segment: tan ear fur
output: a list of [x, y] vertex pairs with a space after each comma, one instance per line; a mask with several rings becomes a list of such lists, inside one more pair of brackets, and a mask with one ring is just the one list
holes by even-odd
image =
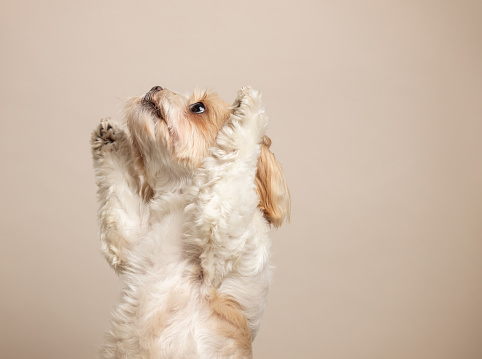
[[[146, 170], [144, 160], [141, 153], [139, 146], [138, 140], [134, 137], [132, 137], [131, 141], [134, 155], [135, 159], [135, 164], [137, 169], [141, 175], [145, 178], [146, 174]], [[144, 180], [141, 187], [140, 194], [146, 203], [153, 197], [154, 191], [150, 185]]]
[[256, 178], [255, 180], [257, 192], [260, 199], [258, 206], [264, 213], [266, 219], [272, 226], [279, 227], [285, 220], [289, 221], [291, 206], [290, 193], [286, 183], [281, 165], [276, 159], [274, 154], [270, 151], [271, 141], [270, 137], [264, 136], [261, 145], [261, 152], [258, 160]]

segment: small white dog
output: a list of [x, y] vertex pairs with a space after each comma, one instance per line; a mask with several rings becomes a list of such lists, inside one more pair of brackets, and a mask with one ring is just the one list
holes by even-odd
[[195, 91], [189, 99], [157, 85], [143, 96], [131, 98], [126, 105], [125, 121], [128, 132], [110, 119], [102, 120], [92, 136], [92, 149], [100, 207], [98, 214], [102, 249], [108, 261], [125, 283], [120, 302], [114, 310], [111, 326], [102, 354], [104, 358], [252, 358], [252, 341], [257, 332], [264, 309], [270, 280], [270, 243], [267, 234], [270, 224], [278, 227], [290, 215], [290, 198], [281, 167], [269, 149], [271, 142], [265, 135], [268, 119], [261, 105], [259, 92], [247, 87], [240, 90], [233, 106], [229, 106], [216, 95], [206, 91]]

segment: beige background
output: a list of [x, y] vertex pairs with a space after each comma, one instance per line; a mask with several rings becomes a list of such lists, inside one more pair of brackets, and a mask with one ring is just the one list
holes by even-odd
[[96, 224], [96, 196], [89, 147], [90, 132], [104, 115], [118, 119], [123, 100], [158, 85], [185, 91], [197, 85], [214, 89], [230, 102], [238, 89], [247, 83], [262, 91], [271, 119], [270, 131], [274, 152], [283, 164], [293, 199], [292, 223], [273, 233], [275, 276], [265, 317], [255, 345], [256, 358], [457, 358], [482, 359], [482, 1], [432, 1], [420, 0], [372, 1], [150, 1], [9, 1], [0, 4], [0, 115], [1, 182], [0, 219], [0, 358], [94, 358], [120, 290], [119, 282], [100, 254]]

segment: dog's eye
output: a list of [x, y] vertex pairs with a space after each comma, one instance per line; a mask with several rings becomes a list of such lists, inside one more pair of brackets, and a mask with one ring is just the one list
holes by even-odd
[[201, 102], [197, 102], [199, 103], [195, 103], [190, 106], [190, 110], [194, 113], [196, 113], [196, 114], [205, 112], [205, 107], [203, 103]]

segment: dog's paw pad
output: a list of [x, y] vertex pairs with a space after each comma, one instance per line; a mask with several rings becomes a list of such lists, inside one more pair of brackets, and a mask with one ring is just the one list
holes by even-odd
[[95, 150], [99, 150], [108, 151], [112, 150], [116, 148], [116, 141], [122, 136], [123, 132], [113, 120], [107, 118], [102, 120], [92, 135], [92, 145]]

